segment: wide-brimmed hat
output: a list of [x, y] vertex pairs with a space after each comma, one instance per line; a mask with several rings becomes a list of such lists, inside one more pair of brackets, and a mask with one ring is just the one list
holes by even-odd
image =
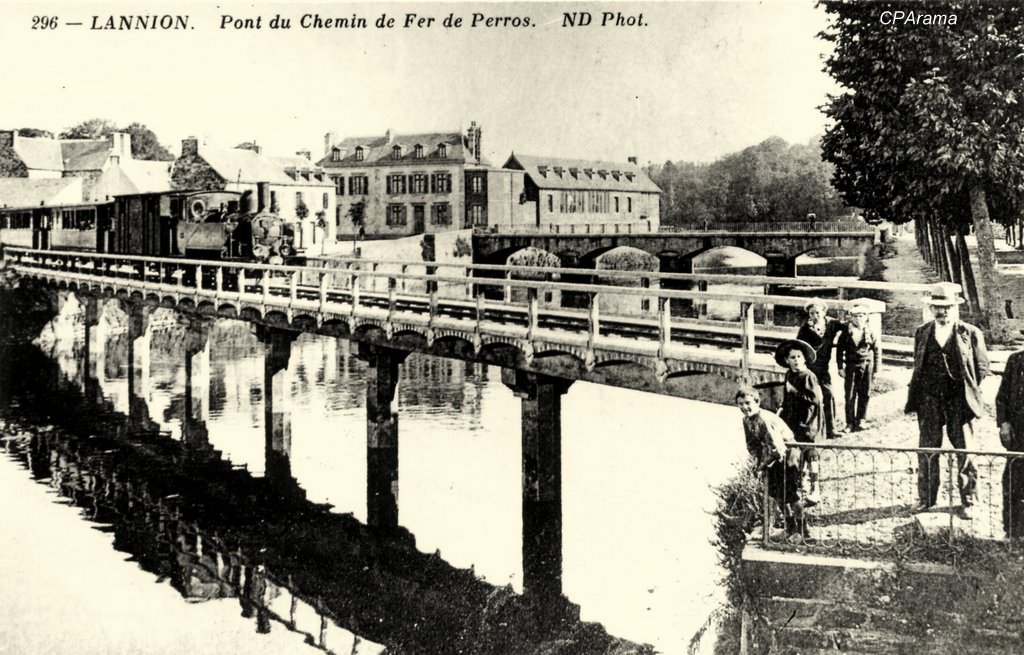
[[848, 305], [846, 309], [847, 313], [856, 313], [860, 312], [865, 313], [872, 313], [874, 310], [869, 305], [869, 304], [861, 300], [853, 300]]
[[812, 307], [818, 307], [823, 312], [827, 311], [827, 304], [823, 300], [817, 299], [810, 299], [804, 306], [804, 311], [809, 312]]
[[807, 365], [813, 364], [816, 358], [816, 353], [813, 347], [808, 343], [799, 339], [791, 339], [780, 343], [775, 352], [774, 356], [777, 363], [784, 368], [789, 368], [786, 362], [786, 358], [790, 351], [794, 349], [799, 349], [803, 354]]
[[933, 306], [953, 306], [961, 304], [965, 301], [960, 296], [957, 285], [949, 283], [938, 283], [932, 286], [929, 296], [922, 300], [927, 304]]

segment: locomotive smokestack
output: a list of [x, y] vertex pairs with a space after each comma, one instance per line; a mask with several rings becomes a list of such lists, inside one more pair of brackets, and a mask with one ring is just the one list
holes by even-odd
[[257, 185], [258, 200], [257, 211], [260, 212], [269, 211], [271, 201], [270, 182], [258, 182]]

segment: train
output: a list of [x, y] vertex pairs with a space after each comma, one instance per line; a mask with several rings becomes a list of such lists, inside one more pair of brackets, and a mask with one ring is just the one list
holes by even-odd
[[0, 207], [0, 245], [53, 250], [73, 250], [120, 254], [280, 263], [292, 263], [302, 258], [303, 252], [296, 247], [295, 226], [272, 211], [269, 183], [258, 183], [256, 191], [169, 191], [121, 195], [102, 202], [12, 208]]

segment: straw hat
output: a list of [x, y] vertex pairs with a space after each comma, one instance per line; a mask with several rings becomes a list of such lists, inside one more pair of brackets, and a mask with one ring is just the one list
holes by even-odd
[[774, 355], [776, 363], [785, 368], [789, 368], [786, 362], [786, 358], [793, 349], [798, 349], [803, 353], [806, 364], [809, 365], [813, 364], [816, 358], [816, 354], [814, 348], [808, 343], [802, 340], [796, 339], [791, 339], [783, 342], [777, 347]]
[[815, 307], [819, 308], [824, 314], [827, 310], [827, 306], [825, 302], [819, 299], [812, 299], [807, 302], [804, 306], [804, 310], [808, 312]]
[[922, 300], [927, 304], [933, 306], [953, 306], [961, 304], [965, 301], [960, 296], [955, 284], [945, 283], [936, 283], [932, 288], [929, 296]]

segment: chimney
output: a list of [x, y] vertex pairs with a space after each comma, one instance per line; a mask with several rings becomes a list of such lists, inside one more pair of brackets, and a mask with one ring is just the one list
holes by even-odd
[[473, 122], [471, 125], [474, 129], [474, 144], [473, 156], [478, 163], [481, 159], [482, 127], [477, 125]]
[[270, 182], [257, 182], [257, 192], [258, 196], [257, 201], [257, 212], [269, 211], [271, 201]]
[[195, 137], [188, 137], [182, 140], [181, 153], [181, 157], [198, 155], [199, 143], [199, 139]]
[[627, 159], [628, 162], [634, 165], [638, 165], [638, 161], [637, 156], [629, 156]]
[[252, 150], [258, 155], [262, 155], [262, 146], [259, 145], [254, 142], [253, 145]]
[[123, 132], [114, 132], [110, 134], [111, 144], [111, 155], [119, 157], [119, 160], [126, 160], [131, 158], [131, 134]]
[[311, 160], [311, 151], [309, 150], [299, 150], [301, 151], [296, 151], [296, 155], [300, 157], [304, 158], [307, 160]]
[[337, 140], [337, 136], [335, 132], [326, 132], [324, 138], [324, 154], [330, 154], [331, 149], [335, 144]]

